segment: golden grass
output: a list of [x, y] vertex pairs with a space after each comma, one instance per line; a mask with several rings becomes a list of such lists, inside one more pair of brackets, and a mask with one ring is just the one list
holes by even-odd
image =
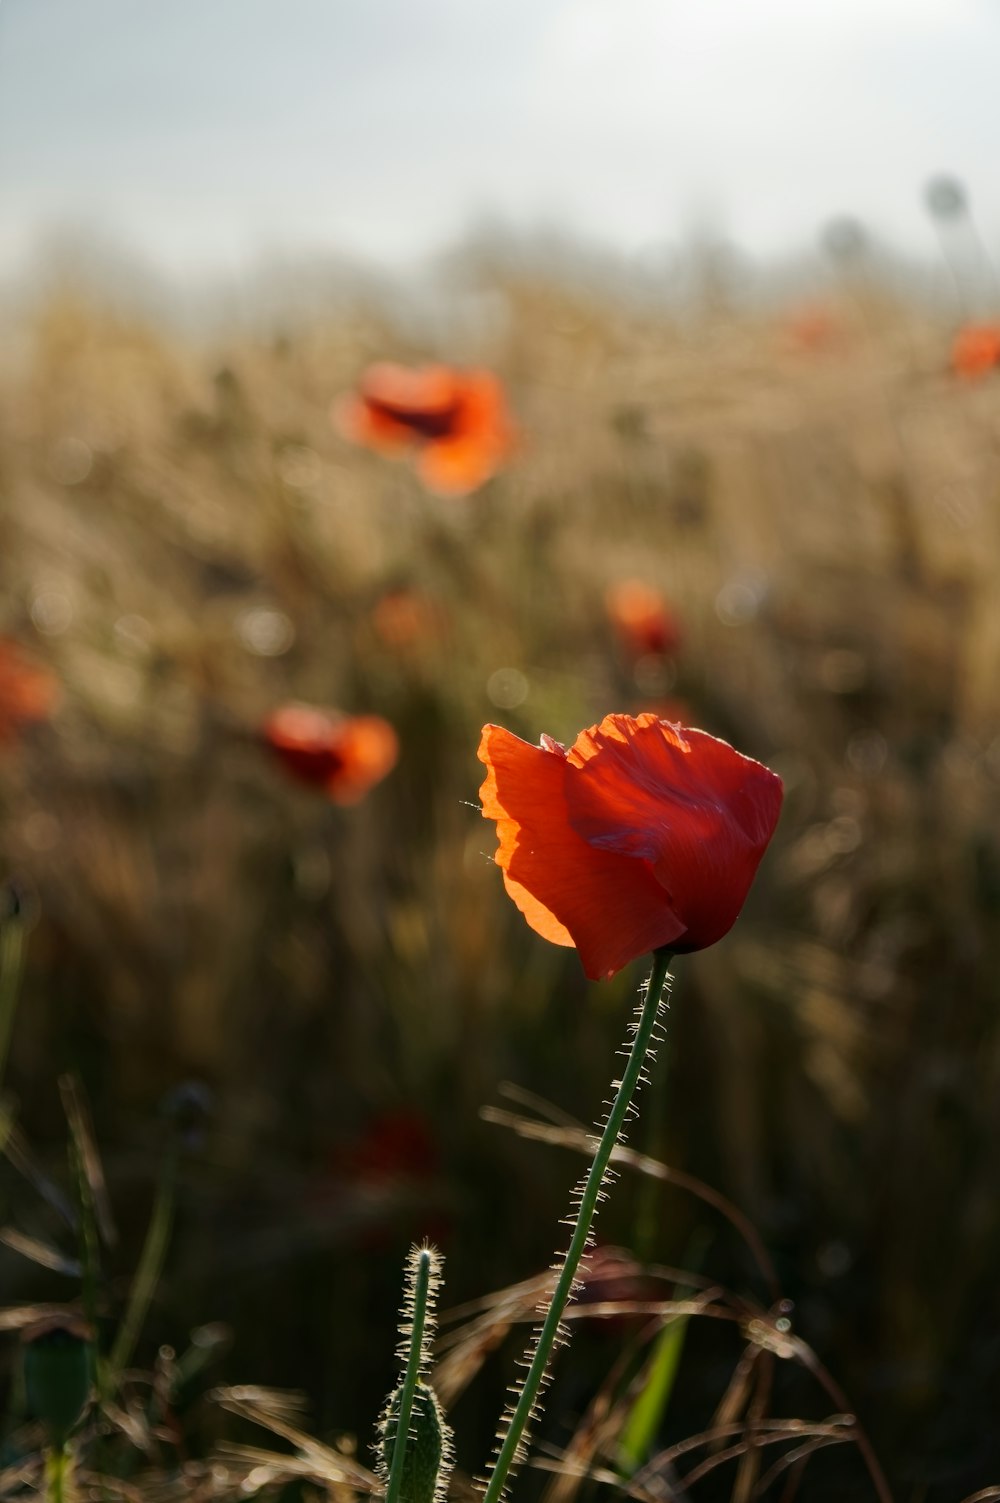
[[[692, 720], [778, 768], [789, 790], [782, 825], [745, 915], [728, 941], [684, 964], [665, 1150], [732, 1196], [792, 1270], [811, 1334], [894, 1456], [925, 1445], [927, 1414], [944, 1415], [941, 1455], [962, 1457], [992, 1313], [1000, 1224], [991, 1176], [1000, 1142], [998, 967], [1000, 723], [1000, 376], [959, 383], [947, 371], [948, 329], [891, 297], [844, 286], [831, 305], [842, 336], [830, 348], [798, 349], [778, 320], [707, 312], [683, 323], [525, 274], [478, 288], [478, 316], [434, 348], [370, 303], [272, 339], [242, 335], [200, 348], [69, 297], [53, 298], [6, 353], [0, 371], [0, 467], [4, 531], [1, 627], [60, 675], [65, 699], [52, 723], [1, 749], [2, 850], [8, 873], [37, 894], [39, 917], [14, 1054], [15, 1078], [36, 1131], [51, 1130], [44, 1094], [55, 1059], [81, 1062], [120, 1179], [157, 1095], [186, 1073], [208, 1078], [220, 1098], [212, 1193], [220, 1246], [192, 1241], [198, 1295], [217, 1299], [233, 1268], [253, 1267], [268, 1218], [283, 1217], [282, 1280], [319, 1245], [346, 1266], [358, 1239], [386, 1223], [368, 1188], [333, 1167], [369, 1118], [405, 1099], [428, 1115], [440, 1148], [434, 1212], [475, 1237], [476, 1177], [532, 1163], [473, 1124], [505, 1074], [586, 1113], [631, 980], [584, 989], [573, 957], [537, 942], [508, 906], [489, 862], [492, 836], [476, 812], [478, 726], [488, 719], [566, 739], [605, 713], [682, 697]], [[328, 407], [370, 358], [448, 357], [456, 347], [506, 380], [523, 437], [510, 468], [477, 495], [456, 503], [422, 495], [407, 469], [350, 448], [331, 429]], [[399, 769], [359, 807], [341, 812], [285, 781], [256, 738], [262, 716], [289, 697], [387, 716], [402, 738]], [[606, 585], [632, 574], [664, 590], [684, 628], [676, 670], [623, 661], [602, 610]], [[535, 1270], [539, 1233], [513, 1228], [506, 1249], [479, 1227], [489, 1247], [476, 1267], [448, 1249], [459, 1292], [470, 1295]], [[372, 622], [381, 595], [402, 584], [432, 596], [447, 625], [407, 648], [385, 643]], [[673, 1202], [658, 1258], [677, 1261], [694, 1213]], [[538, 1169], [537, 1204], [558, 1184], [558, 1164]], [[268, 1343], [248, 1335], [243, 1355], [262, 1360]], [[500, 1217], [522, 1197], [499, 1190]]]

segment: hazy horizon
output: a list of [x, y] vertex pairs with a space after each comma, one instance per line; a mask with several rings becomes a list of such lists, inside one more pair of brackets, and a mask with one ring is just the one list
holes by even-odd
[[824, 221], [850, 213], [906, 256], [930, 263], [938, 249], [922, 196], [929, 177], [947, 171], [965, 182], [980, 233], [991, 248], [1000, 240], [1000, 185], [993, 169], [1000, 11], [985, 0], [850, 0], [806, 14], [790, 0], [709, 0], [695, 11], [669, 0], [511, 0], [504, 8], [442, 0], [348, 0], [334, 8], [316, 0], [216, 0], [151, 9], [127, 0], [0, 0], [0, 270], [28, 267], [40, 241], [71, 228], [115, 245], [167, 276], [241, 273], [262, 260], [333, 254], [398, 270], [460, 240], [470, 227], [492, 220], [530, 235], [543, 225], [638, 260], [707, 229], [753, 258], [770, 259], [813, 249]]

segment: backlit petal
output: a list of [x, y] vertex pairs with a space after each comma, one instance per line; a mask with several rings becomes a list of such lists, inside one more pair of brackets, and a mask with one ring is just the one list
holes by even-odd
[[767, 768], [735, 751], [729, 744], [703, 732], [672, 726], [648, 714], [636, 718], [614, 715], [579, 736], [568, 754], [567, 799], [569, 820], [576, 833], [596, 848], [648, 862], [685, 925], [684, 949], [700, 948], [724, 936], [738, 915], [778, 818], [782, 792], [780, 780]]
[[634, 958], [668, 944], [683, 934], [684, 928], [647, 862], [599, 849], [580, 837], [569, 824], [566, 800], [566, 784], [574, 774], [562, 752], [532, 746], [499, 727], [487, 725], [478, 753], [489, 772], [481, 790], [484, 817], [496, 820], [500, 845], [495, 859], [503, 871], [508, 892], [536, 932], [557, 943], [577, 945], [585, 971], [593, 980], [611, 976]]
[[333, 802], [348, 804], [357, 802], [392, 770], [398, 759], [398, 738], [392, 726], [380, 716], [355, 716], [344, 721], [333, 744], [339, 755], [339, 764], [326, 781]]
[[428, 489], [442, 496], [462, 496], [479, 488], [496, 472], [501, 457], [495, 444], [474, 434], [468, 434], [461, 437], [437, 440], [428, 444], [421, 454], [417, 463], [418, 473]]

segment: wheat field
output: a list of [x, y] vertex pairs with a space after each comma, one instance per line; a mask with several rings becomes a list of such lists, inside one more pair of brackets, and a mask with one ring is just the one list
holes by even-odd
[[[1, 869], [25, 930], [25, 969], [4, 1086], [33, 1168], [2, 1166], [3, 1223], [70, 1255], [74, 1238], [38, 1185], [66, 1179], [61, 1077], [76, 1077], [88, 1103], [119, 1234], [102, 1265], [107, 1318], [126, 1298], [170, 1133], [185, 1123], [170, 1244], [137, 1342], [136, 1366], [155, 1375], [165, 1350], [206, 1353], [181, 1414], [179, 1451], [153, 1426], [140, 1496], [234, 1496], [246, 1472], [215, 1473], [205, 1460], [236, 1422], [211, 1395], [224, 1383], [304, 1390], [311, 1435], [345, 1437], [363, 1461], [390, 1380], [399, 1269], [409, 1241], [430, 1234], [447, 1254], [445, 1311], [543, 1273], [577, 1162], [565, 1148], [511, 1132], [505, 1081], [589, 1125], [640, 975], [588, 985], [574, 953], [539, 941], [505, 898], [477, 801], [481, 725], [567, 740], [609, 711], [652, 709], [716, 733], [777, 769], [787, 786], [782, 822], [742, 918], [725, 942], [678, 965], [666, 1055], [631, 1142], [721, 1194], [747, 1218], [771, 1262], [771, 1284], [727, 1218], [683, 1186], [627, 1175], [599, 1228], [602, 1248], [622, 1247], [626, 1303], [651, 1265], [687, 1270], [694, 1282], [770, 1308], [779, 1286], [792, 1324], [863, 1422], [897, 1499], [946, 1503], [1000, 1478], [997, 1425], [1000, 1085], [1000, 376], [955, 377], [949, 318], [891, 287], [845, 278], [825, 296], [823, 321], [708, 302], [680, 312], [532, 269], [478, 265], [446, 320], [365, 293], [283, 327], [187, 337], [68, 289], [52, 291], [19, 325], [0, 357], [1, 632], [59, 682], [52, 716], [0, 741]], [[506, 469], [461, 500], [424, 494], [409, 468], [346, 443], [329, 411], [372, 359], [486, 365], [503, 379], [520, 436]], [[755, 1413], [819, 1423], [840, 1408], [808, 1366], [778, 1349], [740, 1376], [746, 1326], [694, 1314], [663, 1423], [664, 1445]], [[339, 808], [286, 777], [259, 737], [268, 712], [289, 699], [386, 717], [400, 738], [398, 767], [354, 808]], [[613, 1434], [586, 1448], [580, 1425], [638, 1330], [627, 1314], [581, 1325], [552, 1387], [542, 1447], [606, 1460]], [[518, 1340], [501, 1318], [449, 1368], [463, 1472], [481, 1467]], [[607, 620], [606, 590], [626, 578], [660, 590], [680, 625], [676, 652], [631, 659]], [[832, 1446], [768, 1482], [768, 1497], [842, 1498], [873, 1495], [855, 1446]], [[7, 1307], [75, 1299], [74, 1279], [7, 1244], [0, 1253]], [[738, 1459], [695, 1476], [678, 1460], [668, 1498], [750, 1497], [773, 1459], [751, 1474]], [[345, 1485], [272, 1474], [260, 1496], [342, 1496]], [[584, 1486], [533, 1469], [522, 1485], [561, 1494]], [[16, 1341], [3, 1357], [17, 1419]]]

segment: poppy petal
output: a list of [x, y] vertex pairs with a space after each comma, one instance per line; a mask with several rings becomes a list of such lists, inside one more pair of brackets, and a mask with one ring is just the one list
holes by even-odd
[[355, 716], [345, 721], [333, 744], [341, 762], [331, 774], [326, 784], [332, 801], [342, 805], [356, 803], [391, 771], [398, 759], [398, 738], [392, 726], [380, 716]]
[[493, 476], [499, 466], [500, 454], [494, 443], [472, 434], [456, 438], [439, 440], [426, 445], [417, 463], [417, 470], [424, 485], [430, 490], [442, 496], [461, 496], [477, 489]]
[[356, 803], [392, 770], [398, 758], [398, 738], [392, 726], [380, 716], [345, 716], [301, 703], [290, 703], [274, 711], [262, 725], [263, 738], [289, 771], [301, 781], [323, 789], [335, 803], [346, 805]]
[[387, 453], [399, 452], [412, 446], [415, 440], [412, 429], [382, 409], [354, 396], [337, 399], [332, 409], [332, 420], [338, 432], [347, 441]]
[[533, 929], [555, 943], [577, 945], [586, 974], [592, 979], [608, 978], [637, 956], [668, 944], [682, 935], [685, 927], [647, 862], [589, 845], [569, 824], [566, 789], [575, 775], [563, 752], [524, 742], [499, 726], [485, 726], [478, 754], [489, 770], [481, 791], [484, 817], [496, 820], [500, 845], [495, 859], [503, 872], [506, 889]]
[[687, 929], [683, 948], [701, 948], [721, 938], [735, 921], [776, 823], [783, 793], [780, 779], [768, 769], [704, 732], [673, 726], [649, 713], [636, 718], [614, 714], [580, 735], [568, 754], [568, 817], [574, 831], [595, 848], [648, 862]]
[[449, 412], [455, 407], [461, 393], [460, 384], [455, 372], [443, 366], [428, 366], [412, 370], [390, 362], [377, 362], [366, 369], [360, 385], [360, 393], [363, 399], [395, 411], [402, 417], [408, 414], [419, 416], [428, 414]]

